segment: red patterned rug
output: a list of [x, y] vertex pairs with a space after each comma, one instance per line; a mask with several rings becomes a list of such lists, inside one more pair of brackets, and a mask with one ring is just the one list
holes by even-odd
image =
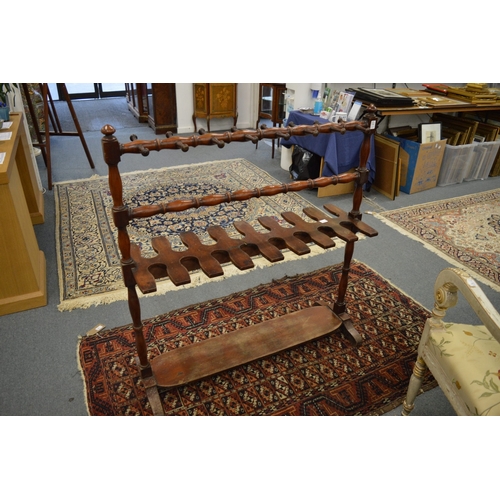
[[386, 211], [375, 215], [384, 222], [404, 234], [417, 240], [455, 266], [463, 268], [477, 279], [500, 291], [500, 188], [490, 191], [443, 200], [435, 202], [411, 206], [407, 208]]
[[[364, 341], [354, 348], [342, 334], [335, 333], [295, 348], [194, 383], [161, 392], [166, 415], [376, 415], [384, 413], [401, 404], [416, 356], [418, 343], [428, 311], [396, 288], [367, 266], [357, 261], [353, 263], [346, 303], [354, 324]], [[222, 298], [195, 305], [147, 320], [147, 341], [153, 352], [160, 352], [224, 333], [231, 330], [303, 308], [320, 299], [334, 303], [341, 264], [313, 272], [283, 279]], [[135, 351], [131, 326], [127, 325], [81, 339], [78, 348], [80, 366], [83, 373], [88, 410], [91, 415], [150, 415], [151, 411], [134, 361]], [[432, 378], [428, 378], [426, 388], [436, 385]]]

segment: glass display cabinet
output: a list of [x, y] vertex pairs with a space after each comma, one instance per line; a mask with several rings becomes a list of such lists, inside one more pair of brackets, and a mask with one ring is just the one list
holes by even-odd
[[[256, 127], [257, 129], [261, 120], [269, 120], [272, 124], [273, 127], [279, 126], [283, 123], [285, 116], [285, 103], [286, 83], [259, 83], [259, 107]], [[274, 158], [275, 146], [275, 141], [273, 138], [272, 143], [272, 158]], [[278, 140], [278, 147], [279, 145], [279, 138]]]

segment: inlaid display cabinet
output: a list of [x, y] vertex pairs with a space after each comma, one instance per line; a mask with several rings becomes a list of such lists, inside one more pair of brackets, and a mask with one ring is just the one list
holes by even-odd
[[202, 118], [207, 120], [207, 128], [210, 133], [210, 121], [214, 118], [225, 118], [229, 117], [233, 118], [234, 122], [233, 126], [236, 126], [238, 114], [237, 111], [237, 83], [193, 83], [194, 107], [193, 120], [195, 131], [198, 130], [196, 118]]

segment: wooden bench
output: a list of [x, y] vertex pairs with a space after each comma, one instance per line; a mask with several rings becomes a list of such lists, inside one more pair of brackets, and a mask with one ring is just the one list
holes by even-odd
[[[368, 180], [366, 165], [370, 150], [371, 138], [377, 127], [376, 109], [370, 106], [360, 121], [336, 124], [332, 123], [246, 130], [233, 129], [223, 133], [201, 133], [186, 137], [168, 135], [165, 139], [141, 141], [132, 136], [130, 143], [120, 143], [114, 135], [115, 131], [111, 125], [104, 125], [102, 143], [104, 159], [108, 166], [110, 191], [113, 199], [113, 218], [118, 231], [118, 243], [121, 255], [121, 264], [135, 336], [138, 363], [142, 378], [154, 415], [164, 414], [157, 387], [179, 386], [267, 356], [342, 329], [355, 344], [361, 340], [346, 312], [345, 298], [350, 265], [358, 232], [372, 238], [378, 233], [362, 221], [360, 209], [363, 186]], [[282, 250], [286, 248], [299, 255], [310, 252], [310, 243], [326, 248], [335, 247], [335, 237], [345, 242], [344, 259], [335, 304], [321, 302], [309, 308], [197, 343], [166, 352], [150, 360], [143, 330], [137, 286], [144, 295], [156, 291], [156, 280], [167, 277], [177, 286], [190, 283], [190, 271], [200, 269], [210, 278], [223, 275], [223, 264], [230, 262], [242, 271], [254, 266], [252, 257], [261, 255], [271, 262], [283, 260]], [[146, 156], [152, 151], [179, 149], [186, 151], [191, 147], [216, 145], [222, 147], [228, 143], [281, 138], [296, 135], [330, 133], [347, 133], [359, 129], [365, 133], [360, 150], [359, 167], [353, 172], [333, 176], [210, 195], [136, 207], [126, 206], [122, 196], [122, 182], [118, 167], [122, 154], [140, 154]], [[354, 182], [355, 186], [351, 211], [347, 213], [332, 204], [325, 204], [326, 213], [314, 207], [304, 208], [307, 220], [290, 211], [281, 214], [288, 225], [283, 227], [270, 217], [262, 217], [258, 220], [266, 231], [257, 231], [245, 221], [233, 221], [242, 238], [231, 237], [218, 225], [207, 229], [214, 243], [205, 245], [194, 232], [180, 233], [185, 250], [173, 250], [167, 238], [158, 234], [150, 241], [157, 255], [150, 257], [142, 256], [139, 246], [131, 242], [127, 229], [131, 220], [182, 211], [203, 206], [210, 206], [345, 183]]]

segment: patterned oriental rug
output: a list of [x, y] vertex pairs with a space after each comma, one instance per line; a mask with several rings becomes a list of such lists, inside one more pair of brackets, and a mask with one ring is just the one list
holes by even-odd
[[[175, 389], [164, 389], [160, 392], [166, 415], [380, 415], [402, 404], [416, 356], [416, 350], [428, 311], [364, 264], [354, 260], [346, 302], [354, 324], [364, 341], [354, 348], [341, 333], [334, 333], [286, 351]], [[333, 303], [342, 266], [340, 264], [309, 273], [285, 278], [219, 299], [191, 306], [145, 321], [148, 343], [155, 353], [192, 343], [306, 307], [320, 299]], [[78, 358], [83, 375], [89, 415], [150, 415], [151, 411], [135, 363], [135, 348], [131, 324], [79, 339]], [[427, 390], [436, 384], [429, 374], [423, 387]]]
[[419, 241], [455, 266], [463, 268], [477, 279], [500, 291], [500, 189], [475, 194], [383, 212], [375, 215], [382, 221], [404, 234]]
[[[111, 217], [112, 201], [109, 191], [107, 176], [54, 184], [56, 216], [56, 238], [60, 295], [61, 301], [59, 307], [61, 311], [126, 300], [126, 290], [123, 284], [115, 227]], [[261, 169], [244, 159], [234, 159], [123, 174], [123, 198], [131, 206], [135, 206], [236, 190], [244, 188], [278, 184], [278, 181]], [[271, 216], [287, 225], [280, 216], [281, 212], [290, 211], [300, 214], [310, 203], [296, 193], [288, 193], [275, 196], [189, 210], [164, 216], [132, 221], [128, 229], [132, 241], [139, 243], [146, 255], [156, 255], [149, 242], [152, 234], [169, 236], [173, 249], [185, 249], [178, 236], [178, 232], [192, 230], [205, 242], [211, 241], [206, 231], [207, 227], [214, 224], [222, 226], [231, 236], [240, 236], [231, 224], [236, 220], [246, 220], [258, 230], [264, 230], [257, 220], [260, 216]], [[301, 257], [290, 251], [284, 251], [285, 261], [307, 257], [326, 251], [315, 245], [311, 245], [311, 253]], [[195, 286], [207, 280], [203, 272], [199, 271], [191, 274], [192, 283], [183, 287]], [[167, 278], [158, 284], [158, 293], [165, 293], [176, 288]], [[219, 279], [241, 272], [229, 263], [225, 268], [225, 275]], [[270, 265], [264, 257], [254, 258], [255, 268]], [[336, 238], [336, 249], [344, 245]]]

